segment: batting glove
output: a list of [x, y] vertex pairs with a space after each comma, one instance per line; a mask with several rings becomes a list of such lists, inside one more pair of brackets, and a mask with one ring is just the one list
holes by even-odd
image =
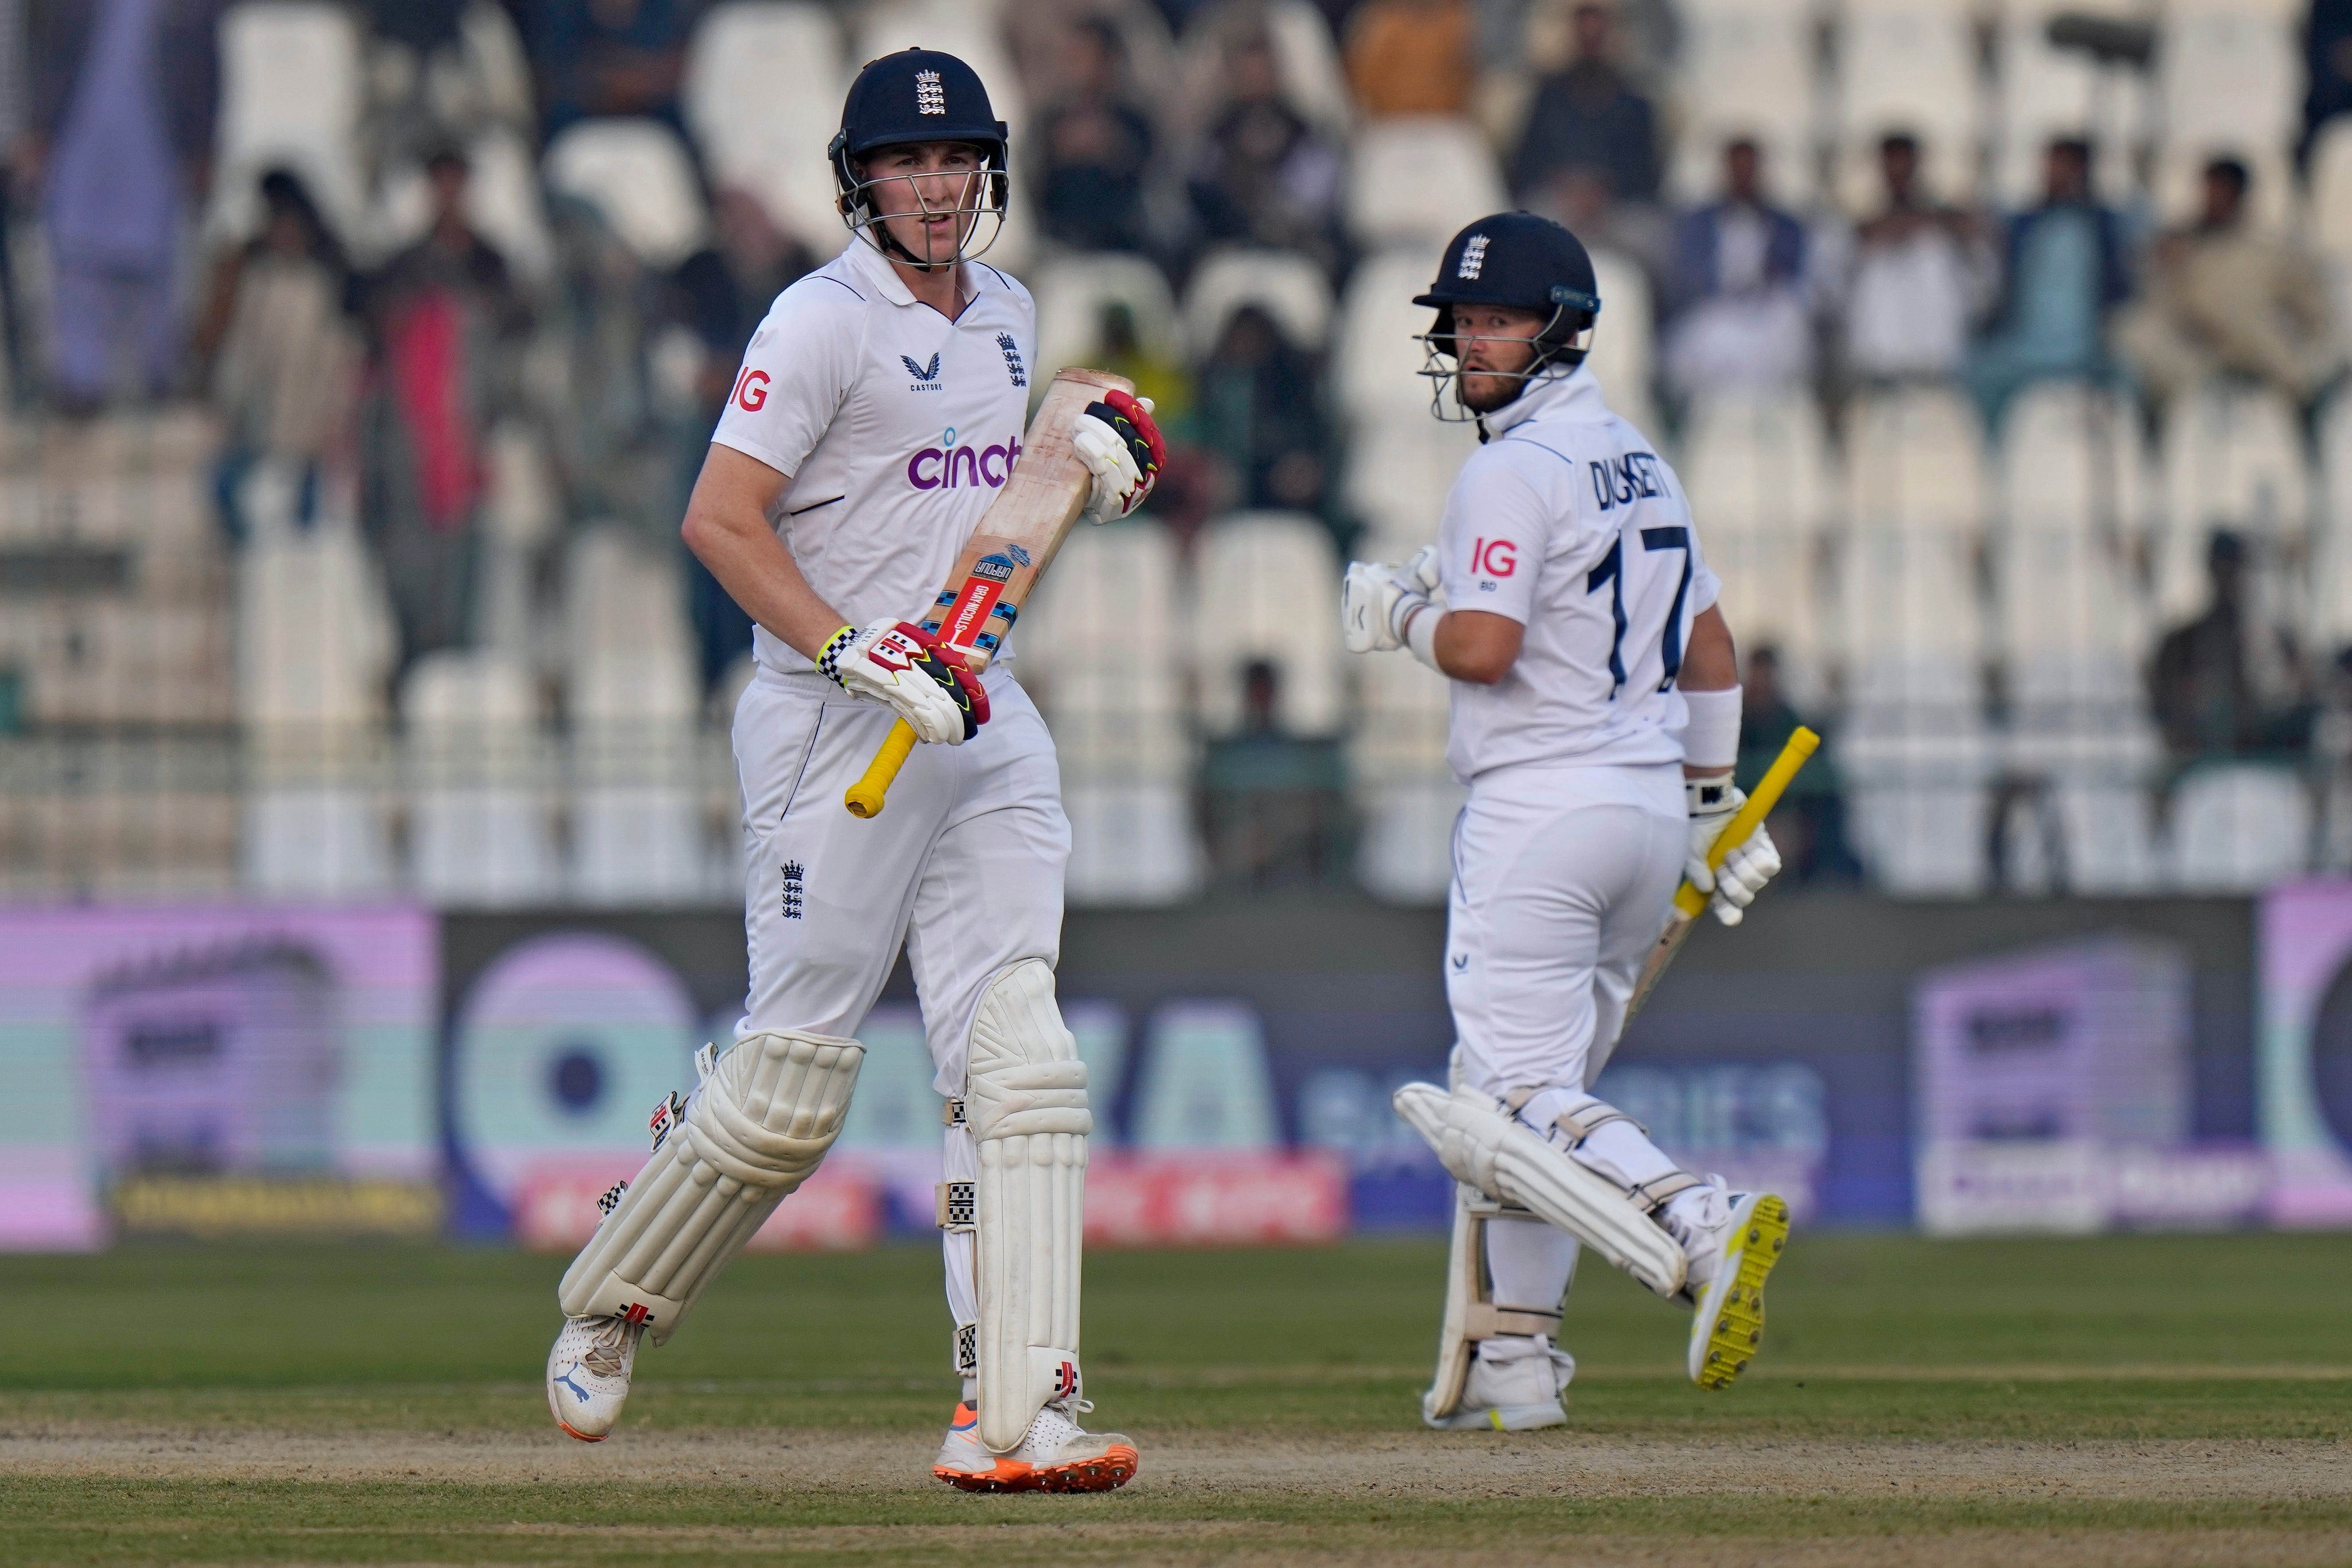
[[1402, 566], [1383, 563], [1350, 563], [1343, 582], [1341, 614], [1347, 650], [1357, 653], [1394, 650], [1405, 646], [1406, 629], [1415, 611], [1429, 607], [1439, 584], [1436, 547], [1425, 546]]
[[1086, 409], [1074, 425], [1072, 445], [1092, 476], [1092, 488], [1085, 512], [1097, 524], [1131, 514], [1149, 496], [1166, 461], [1165, 443], [1152, 417], [1153, 401], [1113, 389]]
[[817, 669], [852, 696], [885, 704], [905, 720], [923, 742], [957, 744], [971, 738], [989, 717], [989, 701], [977, 678], [965, 668], [956, 652], [910, 623], [886, 619], [858, 629], [845, 625], [826, 643], [815, 661]]
[[1737, 926], [1759, 890], [1782, 868], [1782, 861], [1769, 833], [1761, 823], [1724, 856], [1719, 870], [1710, 870], [1706, 861], [1711, 847], [1748, 797], [1733, 784], [1730, 769], [1685, 780], [1690, 827], [1685, 875], [1694, 887], [1711, 895], [1710, 907], [1722, 925]]

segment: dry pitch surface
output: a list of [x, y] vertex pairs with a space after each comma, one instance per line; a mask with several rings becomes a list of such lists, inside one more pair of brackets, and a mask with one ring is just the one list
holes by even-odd
[[1427, 1434], [1412, 1418], [1435, 1304], [1436, 1249], [1381, 1244], [1302, 1254], [1107, 1255], [1095, 1260], [1087, 1332], [1098, 1415], [1140, 1439], [1143, 1473], [1110, 1498], [967, 1498], [929, 1482], [925, 1469], [946, 1405], [934, 1259], [917, 1250], [817, 1260], [751, 1259], [677, 1343], [646, 1355], [623, 1433], [593, 1448], [554, 1434], [532, 1376], [552, 1325], [548, 1260], [460, 1253], [145, 1253], [10, 1264], [22, 1310], [0, 1382], [0, 1561], [16, 1563], [1441, 1563], [1495, 1562], [1712, 1564], [2352, 1563], [2351, 1238], [2246, 1237], [1957, 1246], [1891, 1238], [1812, 1237], [1775, 1279], [1767, 1359], [1727, 1395], [1701, 1395], [1673, 1374], [1681, 1321], [1613, 1278], [1582, 1280], [1570, 1319], [1581, 1361], [1570, 1429], [1533, 1435]]

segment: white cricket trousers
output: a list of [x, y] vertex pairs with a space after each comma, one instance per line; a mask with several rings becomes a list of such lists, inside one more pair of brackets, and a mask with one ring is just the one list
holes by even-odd
[[[1612, 1053], [1641, 966], [1662, 928], [1680, 878], [1689, 832], [1680, 765], [1670, 763], [1649, 766], [1521, 766], [1479, 775], [1456, 826], [1444, 976], [1459, 1047], [1455, 1066], [1462, 1082], [1500, 1098], [1521, 1089], [1585, 1091]], [[1496, 1222], [1486, 1229], [1488, 1267], [1498, 1303], [1555, 1310], [1572, 1277], [1579, 1247], [1574, 1239], [1538, 1222]], [[1481, 1356], [1508, 1360], [1526, 1341], [1502, 1336], [1482, 1342]], [[1646, 1157], [1672, 1165], [1642, 1138]]]
[[[854, 1038], [871, 1009], [904, 943], [918, 992], [940, 1094], [962, 1094], [971, 1028], [982, 987], [1009, 965], [1032, 958], [1057, 962], [1069, 837], [1053, 742], [1034, 706], [1007, 670], [996, 667], [982, 677], [992, 715], [971, 740], [957, 746], [917, 744], [876, 817], [860, 821], [845, 808], [844, 792], [863, 774], [894, 722], [887, 707], [851, 699], [821, 675], [760, 671], [745, 690], [734, 716], [733, 744], [744, 806], [749, 998], [738, 1036], [786, 1027]], [[949, 1306], [958, 1324], [977, 1319], [971, 1236], [944, 1235]], [[954, 1126], [945, 1135], [945, 1175], [961, 1180], [978, 1174], [968, 1129]]]

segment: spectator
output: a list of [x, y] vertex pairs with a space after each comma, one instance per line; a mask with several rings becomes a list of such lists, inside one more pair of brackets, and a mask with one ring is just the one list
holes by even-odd
[[[1815, 756], [1798, 774], [1767, 824], [1791, 875], [1800, 882], [1859, 880], [1862, 869], [1847, 840], [1833, 749]], [[1766, 643], [1746, 655], [1741, 727], [1735, 778], [1742, 788], [1752, 792], [1804, 719], [1780, 688], [1778, 649]]]
[[2352, 111], [2352, 0], [2311, 0], [2306, 48], [2309, 86], [2305, 107], [2305, 127], [2303, 153], [2305, 158], [2323, 124], [2330, 118]]
[[1211, 741], [1203, 750], [1200, 775], [1203, 837], [1218, 879], [1245, 884], [1255, 892], [1281, 884], [1318, 884], [1330, 879], [1343, 863], [1339, 835], [1344, 815], [1345, 770], [1338, 741], [1298, 738], [1281, 728], [1281, 670], [1265, 660], [1252, 660], [1244, 668], [1244, 722], [1239, 734]]
[[224, 258], [215, 273], [210, 307], [199, 335], [199, 359], [209, 368], [213, 399], [225, 425], [226, 446], [217, 482], [222, 516], [233, 538], [247, 538], [253, 520], [246, 515], [241, 482], [257, 463], [275, 464], [293, 480], [293, 521], [305, 529], [316, 519], [321, 463], [346, 433], [361, 348], [346, 312], [351, 279], [345, 258], [299, 178], [285, 170], [271, 170], [260, 182], [266, 220], [258, 237]]
[[1358, 108], [1367, 117], [1422, 115], [1459, 116], [1467, 113], [1475, 76], [1476, 16], [1469, 0], [1366, 0], [1349, 18], [1346, 30], [1345, 65]]
[[2245, 542], [2233, 532], [2216, 531], [2207, 557], [2211, 602], [2203, 616], [2166, 634], [2155, 653], [2151, 694], [2154, 717], [2175, 762], [2303, 748], [2308, 740], [2315, 711], [2305, 691], [2299, 651], [2284, 627], [2268, 623], [2252, 606]]
[[1996, 431], [2010, 398], [2033, 381], [2056, 378], [2103, 379], [2110, 370], [2105, 342], [2105, 314], [2128, 298], [2131, 287], [2120, 221], [2114, 212], [2097, 204], [2092, 193], [2092, 148], [2080, 138], [2053, 140], [2045, 153], [2043, 205], [2015, 216], [2008, 226], [2003, 269], [2005, 293], [1991, 332], [1977, 345], [1968, 370], [1988, 431]]
[[1582, 165], [1600, 170], [1619, 200], [1645, 203], [1654, 198], [1660, 182], [1654, 107], [1613, 61], [1613, 17], [1607, 6], [1589, 3], [1579, 5], [1573, 15], [1574, 54], [1568, 66], [1538, 82], [1512, 167], [1512, 189], [1522, 201], [1529, 201], [1568, 167]]
[[1262, 29], [1239, 33], [1226, 49], [1226, 103], [1206, 135], [1190, 187], [1192, 202], [1211, 239], [1246, 241], [1306, 251], [1328, 265], [1338, 255], [1334, 226], [1341, 169], [1339, 153], [1318, 139], [1283, 96], [1278, 66], [1271, 40]]
[[1808, 238], [1799, 219], [1764, 201], [1760, 149], [1752, 140], [1729, 142], [1725, 150], [1726, 194], [1721, 201], [1686, 215], [1676, 227], [1667, 295], [1671, 323], [1663, 348], [1666, 382], [1685, 398], [1708, 391], [1785, 388], [1804, 383], [1811, 374], [1811, 332], [1804, 299]]
[[2342, 367], [2343, 358], [2321, 269], [2308, 253], [2290, 240], [2259, 232], [2244, 216], [2250, 176], [2243, 163], [2224, 157], [2211, 162], [2204, 172], [2202, 213], [2194, 226], [2167, 233], [2157, 242], [2147, 296], [2118, 326], [2118, 345], [2140, 375], [2151, 399], [2159, 403], [2193, 387], [2200, 379], [2217, 371], [2258, 377], [2305, 406], [2313, 403]]
[[532, 14], [534, 25], [526, 40], [541, 79], [541, 96], [543, 133], [549, 138], [577, 119], [596, 116], [643, 115], [663, 120], [684, 132], [677, 98], [688, 37], [704, 7], [699, 0], [546, 0]]
[[1844, 291], [1844, 366], [1849, 378], [1866, 384], [1952, 377], [1963, 368], [1969, 321], [1985, 308], [1997, 283], [1996, 263], [1977, 223], [1964, 213], [1929, 202], [1918, 186], [1919, 143], [1907, 132], [1885, 136], [1880, 146], [1880, 165], [1886, 190], [1885, 209], [1858, 228]]
[[1155, 423], [1169, 436], [1178, 438], [1189, 431], [1192, 388], [1184, 365], [1143, 342], [1129, 306], [1115, 300], [1103, 306], [1098, 319], [1095, 361], [1098, 367], [1124, 377], [1133, 384], [1139, 395], [1153, 399]]
[[1234, 311], [1201, 370], [1196, 422], [1201, 444], [1232, 468], [1242, 505], [1319, 512], [1324, 498], [1328, 433], [1319, 409], [1314, 363], [1285, 337], [1275, 320], [1262, 308], [1250, 303]]
[[1124, 90], [1125, 50], [1118, 27], [1106, 18], [1089, 16], [1074, 24], [1065, 36], [1061, 56], [1066, 92], [1041, 118], [1038, 133], [1045, 165], [1041, 204], [1044, 228], [1053, 237], [1081, 250], [1144, 250], [1148, 233], [1143, 193], [1155, 143], [1150, 121]]
[[376, 366], [369, 429], [366, 514], [385, 569], [407, 658], [468, 641], [476, 542], [474, 522], [485, 479], [478, 440], [497, 414], [519, 402], [519, 349], [530, 318], [499, 254], [467, 226], [463, 206], [470, 169], [461, 153], [444, 148], [427, 161], [434, 218], [425, 238], [394, 258], [368, 288], [366, 313]]
[[32, 112], [24, 163], [35, 173], [50, 257], [51, 344], [56, 391], [68, 410], [90, 412], [119, 388], [128, 361], [140, 394], [163, 396], [175, 379], [183, 340], [176, 285], [182, 226], [193, 220], [207, 185], [218, 92], [217, 30], [220, 0], [58, 0], [36, 11], [29, 54]]

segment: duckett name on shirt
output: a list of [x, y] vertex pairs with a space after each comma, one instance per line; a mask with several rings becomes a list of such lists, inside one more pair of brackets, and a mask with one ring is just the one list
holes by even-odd
[[1006, 443], [982, 447], [961, 445], [942, 448], [930, 446], [911, 455], [905, 468], [910, 487], [920, 490], [977, 487], [1002, 488], [1022, 451], [1018, 438], [1008, 438]]

